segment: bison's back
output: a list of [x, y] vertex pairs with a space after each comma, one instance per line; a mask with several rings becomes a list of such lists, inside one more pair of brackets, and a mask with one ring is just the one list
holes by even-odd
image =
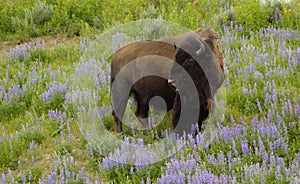
[[[132, 84], [130, 93], [134, 93], [135, 96], [140, 103], [144, 104], [148, 103], [151, 98], [155, 96], [160, 96], [165, 100], [168, 110], [172, 109], [173, 101], [175, 95], [175, 91], [172, 86], [168, 82], [167, 78], [169, 75], [171, 66], [169, 61], [174, 62], [176, 49], [174, 48], [174, 44], [170, 44], [166, 42], [158, 41], [149, 41], [145, 42], [137, 42], [125, 46], [120, 49], [113, 55], [111, 65], [111, 85], [115, 79], [117, 74], [124, 68], [122, 75], [122, 81]], [[147, 73], [152, 73], [152, 75], [145, 75], [144, 77], [140, 77]], [[130, 69], [124, 67], [127, 65]], [[136, 81], [134, 80], [139, 79]]]
[[[160, 41], [147, 41], [145, 42], [136, 42], [125, 46], [115, 52], [112, 58], [111, 65], [111, 77], [112, 83], [117, 74], [124, 66], [133, 61], [136, 61], [136, 64], [138, 64], [140, 58], [147, 56], [159, 56], [170, 59], [170, 60], [174, 61], [176, 49], [175, 50], [174, 46], [168, 43]], [[157, 69], [163, 69], [162, 66], [157, 66]]]

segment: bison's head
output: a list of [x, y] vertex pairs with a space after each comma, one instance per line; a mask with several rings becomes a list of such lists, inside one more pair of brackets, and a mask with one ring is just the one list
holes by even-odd
[[218, 35], [214, 30], [210, 29], [204, 29], [200, 28], [194, 31], [210, 48], [214, 54], [216, 58], [217, 59], [221, 69], [224, 74], [224, 60], [223, 55], [220, 50], [219, 46], [217, 45], [216, 40], [218, 39]]
[[190, 95], [188, 87], [185, 87], [185, 79], [181, 77], [181, 73], [183, 70], [178, 67], [174, 67], [180, 65], [189, 75], [194, 82], [195, 85], [198, 92], [200, 103], [206, 103], [206, 99], [211, 99], [223, 82], [224, 80], [224, 69], [223, 56], [217, 44], [216, 45], [217, 34], [213, 30], [209, 29], [197, 29], [197, 30], [187, 35], [185, 39], [177, 48], [175, 59], [176, 64], [172, 68], [169, 81], [179, 90], [185, 90], [185, 94]]

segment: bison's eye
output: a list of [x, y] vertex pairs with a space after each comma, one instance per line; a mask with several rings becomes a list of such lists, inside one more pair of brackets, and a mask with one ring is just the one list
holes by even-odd
[[193, 64], [194, 62], [195, 61], [191, 58], [187, 59], [186, 60], [187, 64]]

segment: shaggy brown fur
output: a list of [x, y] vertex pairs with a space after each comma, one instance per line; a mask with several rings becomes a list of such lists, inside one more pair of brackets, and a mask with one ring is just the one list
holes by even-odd
[[[199, 49], [198, 42], [193, 36], [189, 36], [181, 43], [179, 48], [176, 53], [175, 58], [175, 62], [183, 67], [192, 79], [197, 89], [197, 94], [195, 94], [190, 90], [191, 88], [186, 84], [186, 80], [172, 80], [174, 85], [181, 91], [181, 97], [177, 91], [173, 106], [173, 114], [172, 119], [173, 127], [176, 127], [180, 117], [181, 116], [183, 117], [182, 122], [188, 122], [190, 116], [185, 116], [179, 115], [182, 111], [181, 107], [191, 107], [191, 111], [196, 108], [194, 102], [196, 98], [198, 98], [200, 107], [200, 111], [198, 117], [198, 126], [201, 130], [202, 123], [208, 116], [212, 112], [213, 108], [213, 97], [222, 84], [224, 80], [224, 66], [222, 53], [221, 53], [217, 44], [216, 45], [217, 34], [213, 31], [209, 29], [199, 29], [194, 32], [198, 35], [205, 41], [205, 51], [200, 55], [194, 54]], [[177, 79], [182, 79], [183, 71], [172, 67], [170, 77], [171, 79], [177, 77]], [[183, 128], [183, 125], [178, 126]], [[189, 112], [184, 112], [191, 114]], [[187, 129], [188, 127], [184, 128]]]
[[[132, 93], [137, 103], [137, 107], [136, 116], [141, 120], [142, 124], [145, 124], [144, 120], [148, 117], [149, 105], [150, 99], [155, 96], [160, 96], [165, 100], [168, 111], [173, 109], [172, 120], [174, 128], [176, 126], [180, 115], [180, 98], [173, 85], [168, 83], [167, 79], [155, 76], [147, 76], [137, 81], [132, 87], [129, 94], [124, 94], [119, 97], [112, 96], [113, 99], [117, 101], [116, 104], [123, 104], [115, 106], [114, 107], [112, 114], [115, 121], [117, 133], [122, 131], [122, 124], [121, 120], [124, 113], [128, 98]], [[184, 34], [158, 41], [137, 42], [125, 46], [117, 51], [112, 57], [111, 70], [111, 87], [114, 82], [116, 76], [121, 69], [132, 61], [144, 56], [155, 55], [164, 57], [173, 61], [179, 62], [179, 60], [184, 60], [184, 57], [192, 57], [180, 49], [181, 48], [175, 49], [173, 44], [182, 45], [189, 36], [189, 34]], [[207, 118], [212, 109], [213, 100], [212, 99], [213, 95], [223, 82], [224, 78], [224, 67], [223, 56], [216, 42], [217, 35], [212, 29], [198, 29], [193, 32], [198, 36], [207, 44], [214, 53], [219, 64], [220, 65], [213, 68], [212, 69], [217, 77], [211, 93], [210, 87], [203, 71], [199, 67], [195, 67], [196, 71], [202, 73], [199, 75], [190, 70], [194, 68], [185, 68], [191, 76], [198, 90], [200, 102], [200, 110], [198, 123], [200, 128], [203, 121]], [[138, 66], [140, 60], [137, 60], [134, 70], [123, 77], [125, 83], [129, 81], [132, 82], [133, 78], [142, 73], [143, 67]], [[170, 76], [172, 69], [162, 61], [160, 65], [156, 67], [158, 72], [166, 76]], [[116, 116], [115, 111], [117, 110], [122, 113], [120, 119]], [[212, 60], [214, 56], [204, 56], [208, 61]], [[114, 90], [122, 90], [121, 87]], [[194, 48], [195, 51], [200, 48]]]

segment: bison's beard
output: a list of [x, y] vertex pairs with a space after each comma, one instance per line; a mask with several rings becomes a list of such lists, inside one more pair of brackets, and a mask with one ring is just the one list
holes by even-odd
[[[188, 103], [195, 100], [197, 97], [199, 100], [200, 105], [204, 105], [208, 99], [212, 99], [212, 94], [211, 89], [205, 76], [197, 80], [193, 79], [193, 82], [194, 86], [189, 85], [191, 84], [185, 83], [185, 80], [181, 80], [171, 79], [168, 81], [174, 86], [176, 93], [180, 94], [181, 101]], [[191, 89], [193, 88], [196, 89], [197, 93], [195, 93], [195, 91]]]

